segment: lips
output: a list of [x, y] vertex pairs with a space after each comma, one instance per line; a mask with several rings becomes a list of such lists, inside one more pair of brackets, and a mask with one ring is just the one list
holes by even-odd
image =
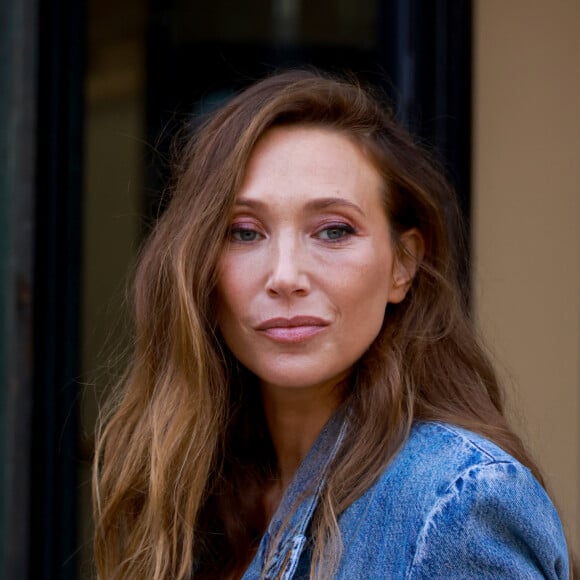
[[296, 343], [304, 341], [322, 332], [329, 324], [329, 322], [321, 318], [309, 316], [298, 316], [290, 318], [285, 318], [279, 317], [266, 320], [259, 324], [255, 329], [275, 342], [286, 343]]

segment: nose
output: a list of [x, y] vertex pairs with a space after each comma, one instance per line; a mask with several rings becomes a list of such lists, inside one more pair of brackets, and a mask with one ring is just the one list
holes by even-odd
[[269, 262], [269, 270], [266, 285], [266, 292], [272, 297], [306, 296], [310, 291], [310, 277], [307, 272], [307, 264], [308, 260], [305, 250], [300, 242], [291, 236], [281, 236], [271, 247], [271, 251], [268, 257]]

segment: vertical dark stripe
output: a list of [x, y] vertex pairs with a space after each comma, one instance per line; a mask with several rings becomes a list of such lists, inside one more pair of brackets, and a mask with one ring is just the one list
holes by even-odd
[[38, 171], [37, 176], [35, 300], [35, 364], [32, 444], [31, 448], [32, 476], [31, 541], [32, 546], [31, 577], [43, 579], [72, 579], [76, 577], [77, 517], [78, 410], [77, 406], [78, 384], [80, 265], [82, 178], [82, 143], [84, 67], [84, 6], [82, 0], [47, 0], [40, 5], [41, 18], [38, 105]]
[[471, 0], [382, 0], [379, 5], [380, 51], [398, 115], [411, 131], [433, 146], [456, 189], [466, 232], [455, 232], [459, 251], [457, 258], [461, 278], [468, 298], [470, 285], [470, 237], [471, 115], [471, 59], [472, 15]]
[[28, 516], [30, 509], [30, 461], [29, 457], [32, 395], [32, 318], [35, 174], [37, 35], [37, 0], [6, 0], [0, 3], [0, 127], [0, 417], [0, 578], [28, 578], [30, 551], [30, 534]]

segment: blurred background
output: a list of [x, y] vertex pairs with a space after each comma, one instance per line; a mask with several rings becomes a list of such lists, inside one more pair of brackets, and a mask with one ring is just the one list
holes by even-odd
[[0, 11], [0, 578], [91, 579], [90, 467], [94, 426], [100, 402], [119, 373], [130, 338], [126, 289], [137, 250], [160, 209], [172, 134], [193, 115], [211, 110], [245, 85], [281, 67], [315, 65], [334, 72], [351, 71], [387, 92], [401, 121], [438, 153], [457, 189], [470, 236], [462, 271], [466, 294], [506, 384], [512, 422], [540, 462], [574, 548], [580, 553], [580, 96], [580, 3], [576, 0], [216, 0], [3, 0]]

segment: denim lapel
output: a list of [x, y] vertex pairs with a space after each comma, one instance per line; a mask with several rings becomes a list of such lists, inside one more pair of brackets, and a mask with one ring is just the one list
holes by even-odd
[[307, 539], [306, 534], [326, 480], [329, 465], [337, 455], [349, 425], [343, 413], [337, 413], [328, 421], [300, 466], [292, 482], [285, 493], [260, 544], [259, 549], [252, 563], [244, 575], [242, 580], [255, 580], [259, 578], [265, 580], [281, 579], [286, 580], [292, 578]]

